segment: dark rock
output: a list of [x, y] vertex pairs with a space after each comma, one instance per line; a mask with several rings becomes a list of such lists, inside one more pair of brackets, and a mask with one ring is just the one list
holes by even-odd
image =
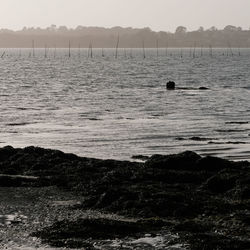
[[203, 188], [204, 188], [214, 193], [223, 193], [235, 188], [236, 184], [237, 177], [235, 176], [230, 175], [226, 174], [219, 174], [210, 178], [204, 183]]
[[221, 235], [216, 233], [196, 233], [189, 237], [189, 242], [193, 248], [190, 249], [195, 250], [210, 250], [214, 249], [221, 250], [240, 250], [238, 249], [245, 250], [249, 250], [250, 248], [250, 241], [246, 239], [247, 240], [237, 238], [233, 238], [228, 236]]
[[241, 199], [245, 200], [249, 200], [250, 198], [250, 186], [246, 187], [242, 187], [241, 189], [237, 190], [238, 192], [237, 191], [237, 196]]
[[[120, 214], [127, 216], [140, 217], [145, 219], [153, 217], [163, 221], [172, 221], [177, 227], [169, 226], [177, 232], [181, 232], [181, 237], [191, 244], [190, 249], [249, 249], [249, 243], [246, 239], [250, 239], [249, 222], [248, 218], [250, 203], [249, 199], [250, 187], [250, 162], [234, 162], [209, 156], [203, 158], [194, 152], [188, 151], [179, 154], [167, 155], [153, 155], [144, 163], [110, 160], [103, 160], [80, 157], [70, 154], [65, 154], [61, 151], [31, 147], [23, 149], [15, 149], [11, 147], [0, 148], [0, 184], [8, 186], [22, 185], [33, 187], [43, 185], [55, 185], [85, 198], [84, 202], [73, 209], [95, 209]], [[94, 245], [87, 238], [125, 237], [159, 229], [162, 222], [156, 221], [157, 227], [152, 227], [152, 223], [144, 224], [138, 222], [134, 224], [125, 224], [119, 222], [86, 220], [77, 217], [75, 222], [67, 221], [59, 222], [37, 233], [45, 242], [55, 246], [66, 246], [79, 248], [84, 247], [90, 248]]]
[[210, 88], [204, 87], [199, 87], [199, 90], [208, 90]]
[[153, 155], [145, 164], [146, 167], [156, 168], [173, 169], [180, 170], [180, 169], [184, 170], [188, 170], [195, 169], [195, 165], [197, 161], [202, 158], [197, 154], [191, 151], [187, 151], [179, 154], [169, 155], [163, 156], [165, 155]]
[[169, 90], [174, 90], [175, 88], [175, 82], [173, 81], [169, 81], [168, 83], [167, 81], [166, 88]]
[[200, 221], [190, 220], [186, 220], [182, 222], [181, 222], [173, 227], [173, 230], [178, 232], [182, 231], [183, 232], [196, 233], [200, 233], [210, 231], [212, 229], [212, 225], [210, 224], [204, 224]]
[[5, 146], [7, 147], [0, 148], [0, 162], [2, 162], [6, 160], [10, 157], [14, 155], [16, 153], [16, 149], [14, 149], [14, 148], [10, 146]]
[[206, 157], [198, 159], [196, 167], [197, 167], [197, 170], [215, 171], [218, 171], [227, 168], [231, 168], [233, 164], [230, 161], [216, 157], [208, 156], [206, 156]]

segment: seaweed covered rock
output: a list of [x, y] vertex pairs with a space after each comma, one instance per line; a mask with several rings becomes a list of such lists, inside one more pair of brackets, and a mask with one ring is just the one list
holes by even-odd
[[218, 171], [227, 168], [232, 168], [234, 164], [234, 163], [227, 160], [216, 157], [208, 156], [207, 156], [203, 158], [198, 159], [200, 160], [198, 161], [197, 162], [197, 170], [214, 171]]
[[94, 247], [91, 243], [95, 240], [109, 240], [131, 236], [142, 235], [147, 232], [152, 232], [160, 229], [164, 225], [165, 225], [163, 221], [157, 221], [157, 223], [148, 220], [144, 221], [144, 220], [133, 222], [100, 218], [91, 219], [87, 218], [85, 219], [79, 219], [76, 221], [70, 221], [66, 220], [57, 222], [52, 225], [52, 226], [44, 228], [43, 230], [33, 233], [32, 236], [39, 237], [43, 240], [42, 241], [56, 247]]
[[146, 167], [157, 168], [171, 169], [180, 170], [191, 170], [195, 169], [195, 165], [198, 160], [202, 157], [191, 151], [186, 151], [184, 152], [179, 154], [167, 155], [153, 155], [145, 164]]
[[[37, 180], [48, 180], [42, 185], [56, 185], [61, 188], [75, 192], [85, 198], [83, 203], [77, 206], [78, 209], [95, 209], [120, 214], [127, 216], [147, 218], [154, 217], [175, 221], [177, 225], [185, 220], [185, 225], [180, 226], [172, 229], [181, 232], [186, 225], [185, 239], [193, 245], [193, 249], [228, 249], [231, 237], [233, 246], [238, 246], [242, 249], [247, 249], [250, 236], [249, 221], [244, 219], [250, 212], [250, 166], [249, 162], [234, 162], [210, 156], [202, 157], [194, 152], [188, 151], [179, 154], [167, 155], [153, 155], [144, 163], [110, 160], [104, 160], [80, 157], [72, 154], [66, 154], [60, 151], [33, 147], [22, 149], [15, 149], [11, 147], [0, 148], [0, 172], [4, 185], [13, 186], [34, 186]], [[64, 224], [54, 224], [55, 228], [62, 228]], [[219, 243], [219, 239], [226, 244], [224, 248]], [[198, 243], [194, 242], [194, 234], [198, 237]], [[78, 226], [75, 231], [81, 230]]]

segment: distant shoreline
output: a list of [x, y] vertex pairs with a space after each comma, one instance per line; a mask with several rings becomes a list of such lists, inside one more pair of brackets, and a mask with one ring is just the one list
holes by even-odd
[[223, 29], [219, 30], [215, 27], [206, 30], [202, 27], [194, 31], [188, 31], [186, 27], [182, 26], [177, 27], [174, 33], [164, 31], [156, 32], [147, 27], [139, 29], [130, 27], [126, 28], [118, 27], [109, 28], [95, 27], [89, 27], [79, 26], [74, 29], [69, 29], [65, 26], [58, 27], [53, 25], [45, 29], [37, 28], [23, 28], [22, 30], [16, 31], [5, 29], [0, 29], [0, 48], [13, 48], [20, 47], [22, 48], [37, 47], [41, 48], [45, 46], [51, 47], [66, 48], [69, 46], [69, 41], [72, 48], [89, 48], [90, 46], [93, 48], [136, 48], [140, 47], [151, 48], [171, 48], [190, 47], [194, 48], [203, 47], [211, 47], [216, 48], [220, 47], [231, 48], [250, 48], [250, 30], [244, 30], [239, 27], [228, 25]]

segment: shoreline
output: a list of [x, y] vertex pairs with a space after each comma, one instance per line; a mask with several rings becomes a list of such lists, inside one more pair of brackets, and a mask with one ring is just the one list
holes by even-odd
[[[126, 249], [126, 241], [129, 237], [133, 236], [139, 247], [147, 243], [148, 249], [161, 249], [148, 243], [137, 241], [147, 235], [151, 235], [151, 241], [167, 232], [180, 237], [164, 242], [166, 248], [177, 244], [187, 244], [187, 248], [183, 248], [179, 245], [179, 249], [250, 249], [250, 163], [246, 161], [235, 162], [211, 156], [202, 157], [194, 152], [188, 151], [179, 154], [169, 155], [154, 155], [142, 162], [108, 160], [80, 157], [73, 154], [66, 154], [61, 151], [32, 147], [17, 150], [9, 146], [0, 149], [0, 194], [6, 202], [1, 204], [0, 228], [3, 239], [3, 233], [18, 235], [18, 227], [23, 228], [28, 225], [37, 225], [27, 233], [27, 238], [33, 238], [38, 245], [57, 247], [95, 249], [95, 243], [119, 238], [123, 249]], [[34, 216], [20, 213], [18, 218], [18, 211], [32, 208], [32, 204], [38, 206]], [[25, 189], [32, 199], [25, 199], [21, 191]], [[34, 219], [40, 216], [44, 217], [41, 223], [34, 224]], [[16, 213], [16, 220], [8, 220], [7, 215]], [[8, 192], [3, 191], [12, 190], [12, 198], [8, 201]], [[87, 211], [94, 211], [91, 216], [85, 216]], [[39, 211], [39, 207], [46, 207], [45, 212]], [[99, 213], [112, 215], [104, 218]], [[2, 244], [7, 244], [2, 238]]]

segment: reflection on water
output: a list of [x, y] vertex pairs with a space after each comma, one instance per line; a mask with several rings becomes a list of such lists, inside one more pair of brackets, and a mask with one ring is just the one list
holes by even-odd
[[[171, 56], [166, 57], [163, 49], [157, 58], [154, 49], [146, 50], [146, 59], [143, 59], [141, 50], [132, 50], [132, 56], [125, 57], [121, 50], [118, 59], [114, 59], [114, 50], [105, 50], [105, 57], [101, 57], [101, 50], [94, 50], [94, 59], [87, 58], [87, 50], [82, 49], [79, 57], [78, 49], [72, 52], [72, 56], [68, 59], [66, 50], [59, 50], [55, 59], [52, 52], [45, 59], [43, 50], [38, 50], [35, 57], [30, 57], [28, 48], [19, 55], [19, 50], [8, 50], [5, 57], [0, 60], [0, 96], [1, 104], [0, 129], [1, 135], [0, 146], [9, 145], [21, 147], [32, 145], [59, 149], [85, 156], [104, 158], [129, 159], [132, 155], [162, 153], [166, 154], [188, 150], [194, 150], [205, 155], [210, 154], [237, 159], [250, 159], [250, 109], [249, 105], [250, 95], [250, 50], [242, 50], [241, 56], [223, 56], [223, 50], [215, 50], [212, 58], [205, 49], [203, 56], [189, 57], [189, 49], [183, 51], [183, 58], [179, 54], [179, 50], [172, 50]], [[174, 80], [179, 88], [174, 91], [166, 91], [165, 85], [168, 80]], [[209, 138], [209, 140], [189, 140], [193, 137]], [[207, 87], [209, 90], [200, 90], [199, 87]]]

